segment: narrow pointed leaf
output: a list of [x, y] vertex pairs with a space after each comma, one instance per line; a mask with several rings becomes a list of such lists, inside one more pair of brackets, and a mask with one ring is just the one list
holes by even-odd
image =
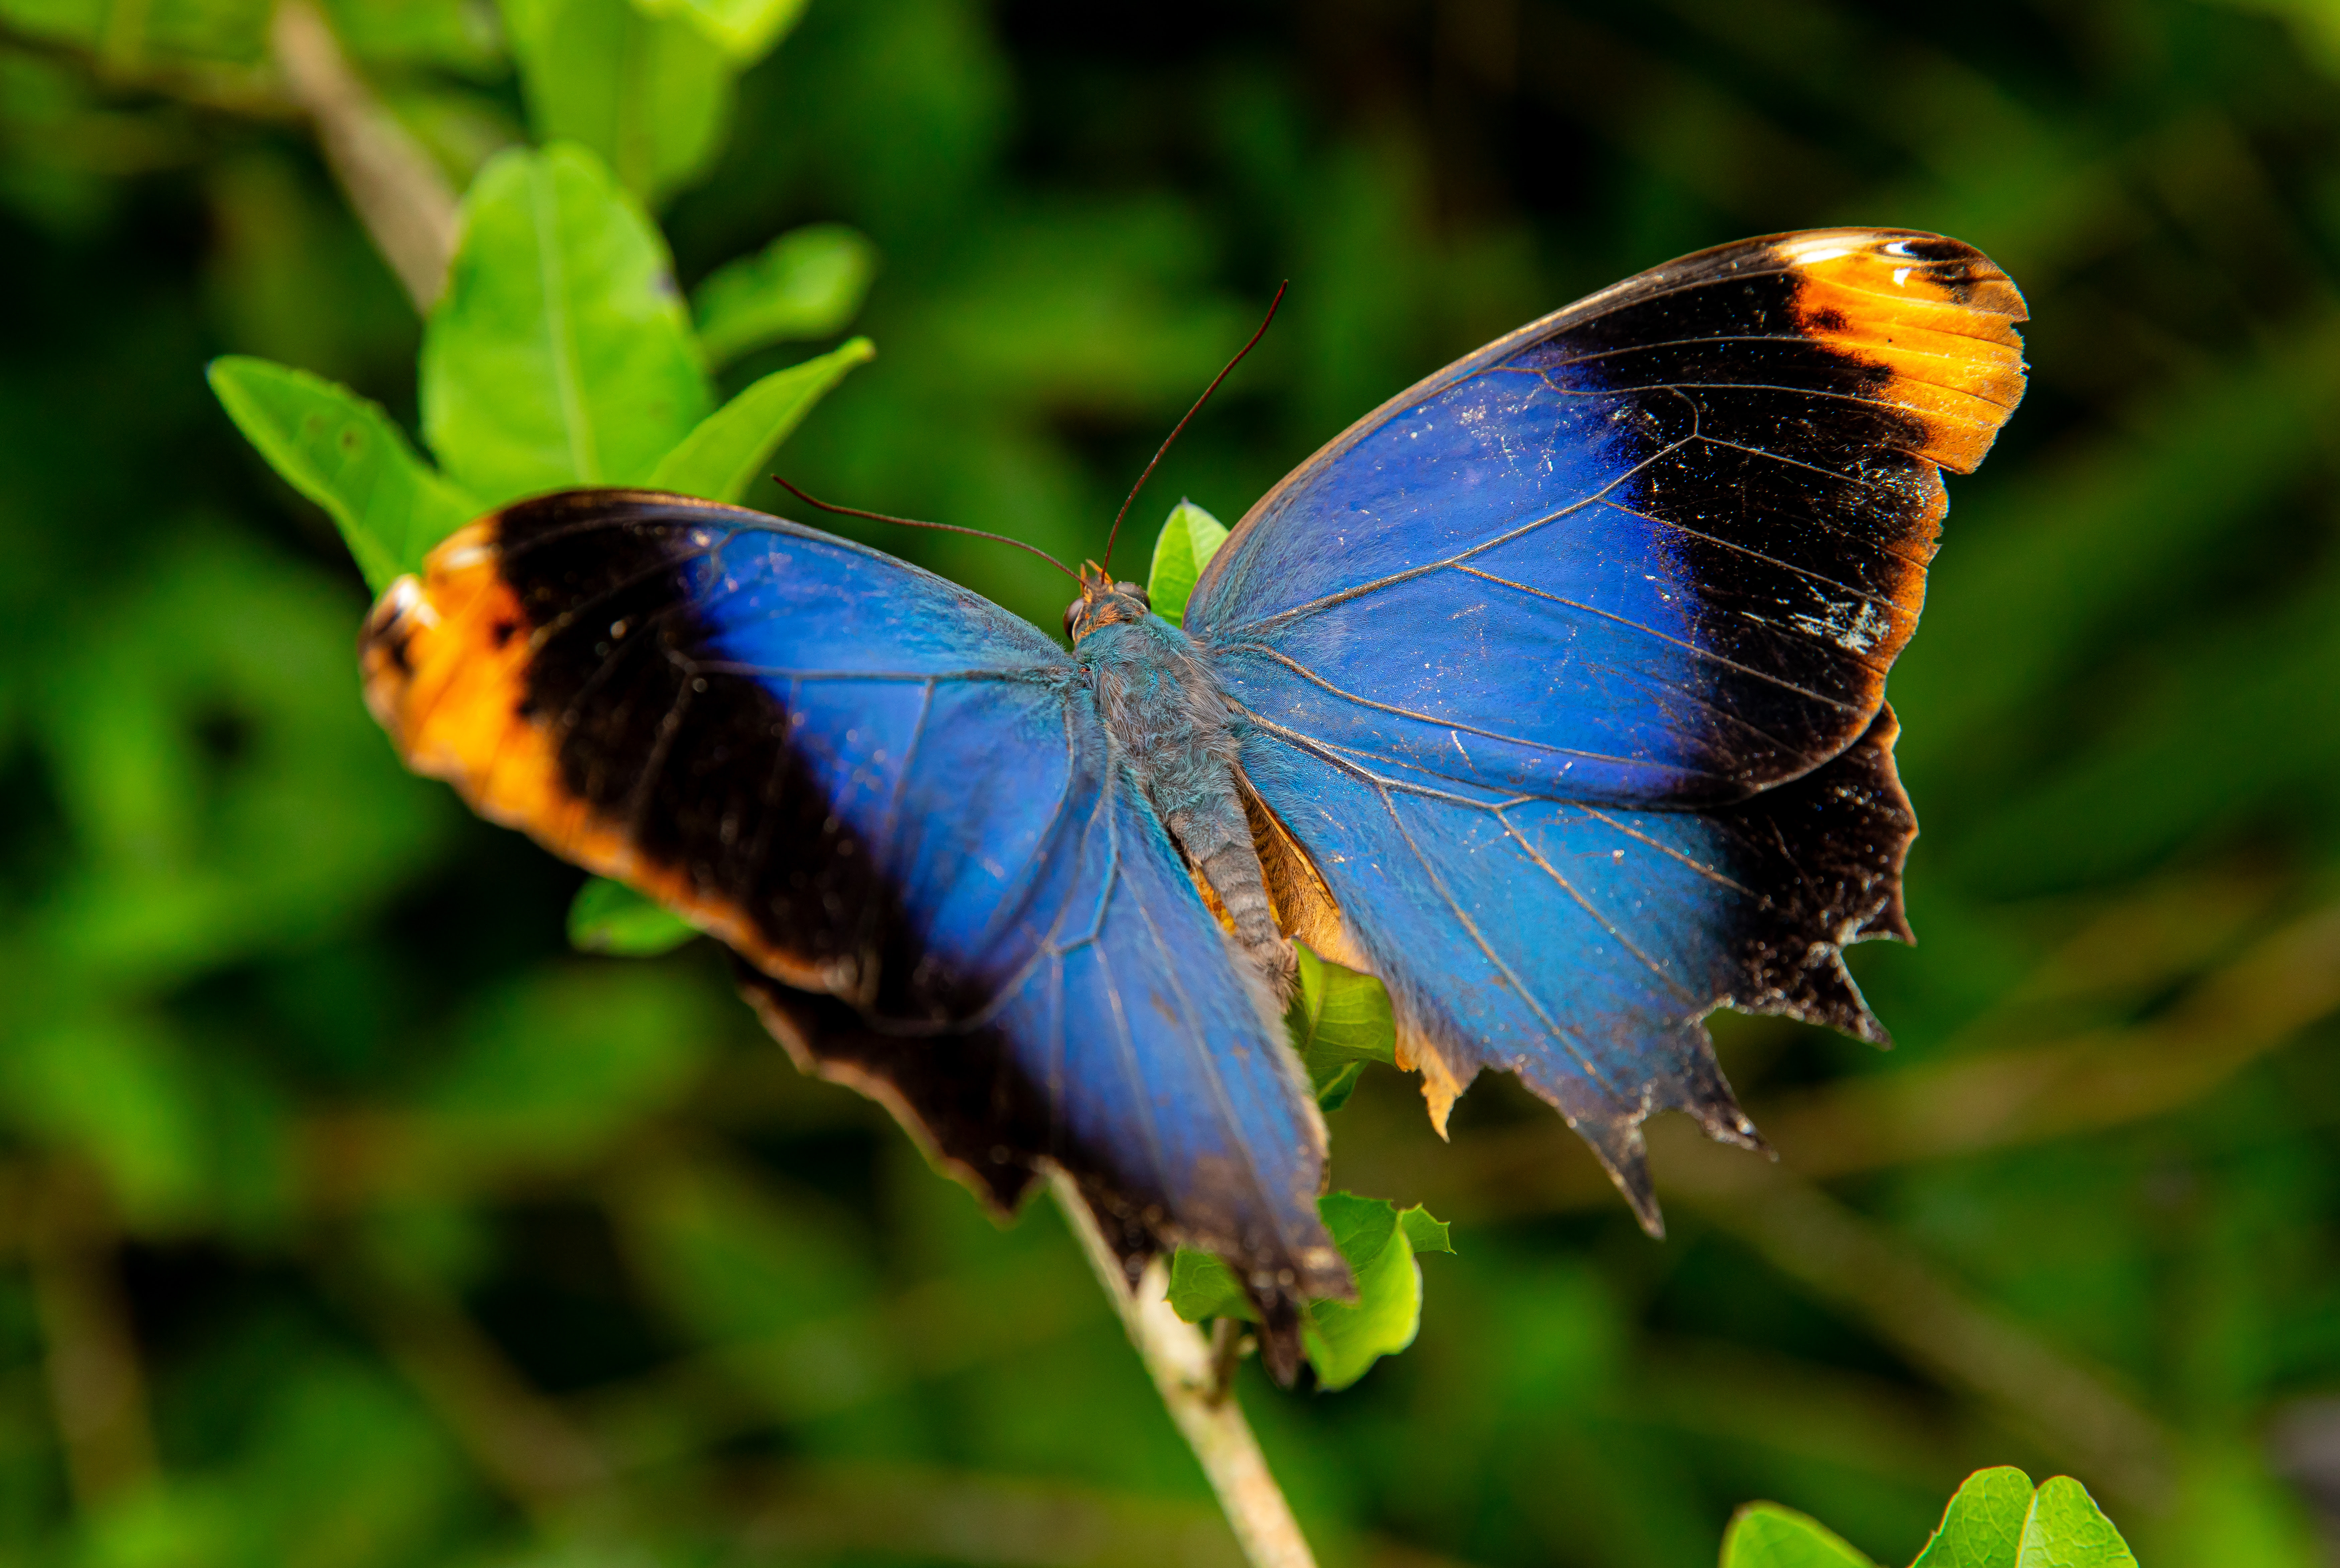
[[705, 420], [661, 461], [649, 481], [650, 487], [725, 501], [737, 501], [766, 468], [772, 453], [814, 407], [851, 369], [873, 358], [876, 351], [867, 338], [854, 338], [829, 353], [763, 377]]
[[1185, 607], [1204, 566], [1228, 536], [1229, 531], [1206, 511], [1184, 499], [1170, 514], [1157, 538], [1148, 585], [1148, 594], [1154, 611], [1174, 624], [1182, 624]]
[[726, 364], [746, 353], [777, 342], [823, 339], [843, 329], [858, 310], [875, 271], [876, 249], [858, 233], [841, 224], [822, 224], [789, 231], [759, 253], [728, 263], [705, 279], [694, 293], [691, 305], [700, 342], [711, 364]]
[[429, 549], [480, 510], [471, 499], [429, 467], [384, 410], [348, 390], [302, 371], [245, 356], [223, 356], [208, 366], [209, 384], [237, 427], [286, 481], [330, 514], [372, 589], [379, 594], [396, 576], [417, 566]]

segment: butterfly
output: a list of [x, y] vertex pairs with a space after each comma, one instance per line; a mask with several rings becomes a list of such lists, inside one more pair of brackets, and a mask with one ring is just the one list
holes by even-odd
[[1337, 436], [1254, 506], [1199, 576], [1179, 628], [1152, 613], [1142, 588], [1085, 566], [1062, 642], [972, 592], [876, 550], [777, 516], [655, 491], [578, 489], [516, 502], [457, 531], [375, 606], [362, 640], [368, 700], [410, 765], [571, 860], [659, 898], [732, 949], [746, 997], [804, 1068], [880, 1099], [943, 1166], [1005, 1212], [1049, 1170], [1066, 1173], [1131, 1265], [1176, 1245], [1224, 1256], [1262, 1311], [1270, 1365], [1290, 1380], [1302, 1302], [1353, 1289], [1317, 1212], [1327, 1135], [1281, 1022], [1294, 941], [1383, 980], [1436, 1124], [1481, 1070], [1514, 1072], [1588, 1141], [1647, 1228], [1659, 1229], [1641, 1126], [1654, 1111], [1684, 1110], [1717, 1139], [1758, 1147], [1700, 1022], [1718, 1007], [1795, 1017], [1884, 1042], [1841, 958], [1848, 943], [1908, 937], [1899, 878], [1916, 819], [1896, 775], [1886, 673], [1914, 630], [1947, 503], [1940, 471], [1972, 471], [2024, 391], [2021, 294], [1971, 246], [1914, 231], [1826, 230], [1744, 241], [1657, 267], [1520, 329], [1402, 392]]

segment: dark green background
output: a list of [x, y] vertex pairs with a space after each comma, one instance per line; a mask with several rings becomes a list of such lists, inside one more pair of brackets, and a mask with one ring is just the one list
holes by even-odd
[[[2086, 1480], [2156, 1568], [2320, 1563], [2319, 1505], [2340, 1510], [2340, 1090], [2330, 1015], [2340, 1004], [2340, 13], [2324, 0], [1861, 8], [1819, 0], [1130, 5], [818, 0], [739, 90], [728, 143], [663, 209], [684, 285], [797, 223], [852, 223], [883, 258], [859, 330], [880, 348], [781, 454], [817, 491], [1090, 553], [1150, 448], [1288, 275], [1285, 313], [1139, 503], [1134, 558], [1182, 492], [1229, 520], [1315, 444], [1413, 378], [1520, 322], [1671, 255], [1751, 233], [1843, 222], [1941, 229], [1991, 253], [2030, 298], [2032, 392], [1986, 469], [1954, 495], [1923, 629], [1893, 677], [1904, 775], [1926, 826], [1909, 871], [1919, 949], [1864, 948], [1853, 966], [1900, 1045], [1889, 1055], [1777, 1021], [1718, 1020], [1726, 1065], [1784, 1165], [1655, 1138], [1671, 1238], [1647, 1242], [1552, 1114], [1501, 1081], [1473, 1090], [1443, 1147], [1393, 1072], [1333, 1117], [1336, 1181], [1453, 1219], [1459, 1257], [1430, 1259], [1422, 1340], [1342, 1395], [1243, 1394], [1328, 1563], [1703, 1565], [1733, 1505], [1763, 1495], [1818, 1513], [1881, 1560], [1906, 1562], [1960, 1475], [2001, 1461]], [[411, 420], [417, 323], [292, 115], [243, 75], [256, 33], [173, 40], [77, 39], [48, 0], [0, 0], [0, 1556], [46, 1564], [1226, 1562], [1210, 1498], [1052, 1213], [997, 1231], [868, 1104], [798, 1077], [736, 1004], [705, 944], [649, 964], [573, 958], [560, 936], [576, 875], [403, 773], [359, 705], [352, 645], [365, 594], [329, 526], [243, 446], [202, 382], [210, 355], [259, 352], [349, 382]], [[490, 26], [360, 54], [461, 178], [527, 122]], [[869, 531], [1055, 628], [1065, 586], [1015, 551]], [[784, 348], [735, 366], [728, 388], [805, 352]]]

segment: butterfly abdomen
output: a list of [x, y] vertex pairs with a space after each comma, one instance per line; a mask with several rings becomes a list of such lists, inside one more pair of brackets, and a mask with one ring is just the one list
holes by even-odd
[[1255, 970], [1274, 988], [1279, 1004], [1293, 980], [1294, 959], [1278, 925], [1238, 784], [1237, 746], [1225, 694], [1184, 633], [1158, 617], [1101, 625], [1083, 636], [1076, 654], [1095, 689], [1106, 723], [1150, 801]]

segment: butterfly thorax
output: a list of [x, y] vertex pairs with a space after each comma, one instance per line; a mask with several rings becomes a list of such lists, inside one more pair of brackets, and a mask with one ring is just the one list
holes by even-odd
[[1092, 688], [1119, 759], [1132, 773], [1192, 868], [1224, 911], [1240, 947], [1281, 996], [1294, 973], [1292, 953], [1276, 923], [1240, 790], [1237, 747], [1229, 702], [1220, 684], [1181, 630], [1151, 612], [1134, 585], [1100, 585], [1068, 610], [1076, 662]]

